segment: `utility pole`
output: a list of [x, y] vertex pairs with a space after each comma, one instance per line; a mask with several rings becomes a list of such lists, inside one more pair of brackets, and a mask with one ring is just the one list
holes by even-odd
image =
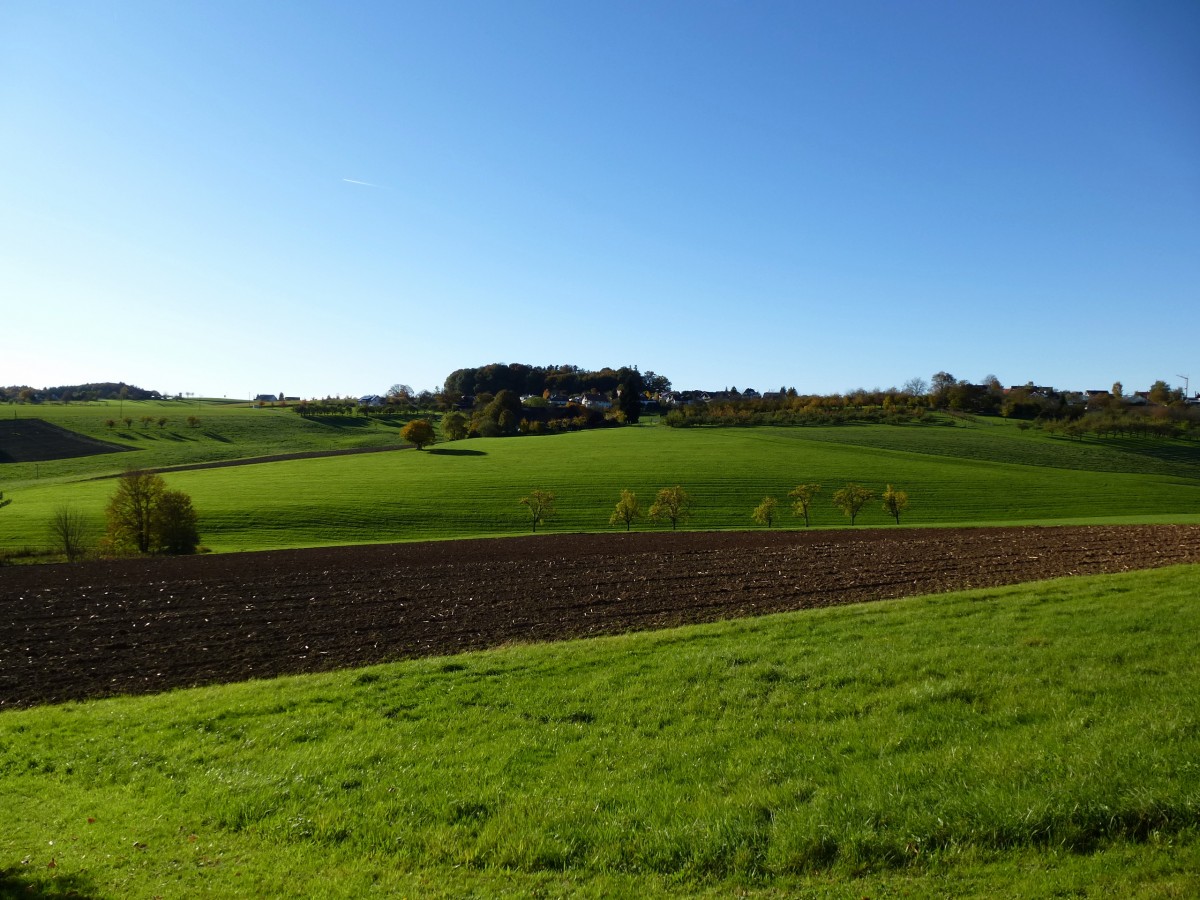
[[1178, 375], [1177, 373], [1177, 377], [1184, 379], [1185, 383], [1184, 396], [1187, 400], [1189, 396], [1190, 384], [1190, 380], [1188, 376], [1184, 375]]

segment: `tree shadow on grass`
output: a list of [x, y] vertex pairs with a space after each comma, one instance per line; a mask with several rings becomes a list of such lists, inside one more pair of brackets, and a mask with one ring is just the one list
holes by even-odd
[[428, 452], [434, 455], [442, 455], [470, 457], [477, 456], [487, 456], [485, 451], [465, 449], [431, 448]]
[[103, 896], [92, 880], [83, 874], [58, 874], [54, 871], [40, 867], [28, 866], [18, 867], [12, 866], [0, 869], [0, 897], [22, 897], [31, 896], [51, 898], [78, 898], [84, 900]]
[[203, 432], [204, 436], [213, 440], [224, 443], [232, 443], [232, 439], [211, 431]]
[[306, 418], [310, 422], [332, 428], [350, 428], [361, 429], [371, 427], [372, 423], [370, 417], [362, 416], [311, 416]]
[[[1200, 474], [1200, 445], [1195, 442], [1144, 439], [1136, 443], [1131, 442], [1119, 447], [1126, 453], [1151, 459], [1165, 466], [1180, 468], [1176, 473], [1187, 477], [1196, 477], [1195, 473]], [[1188, 473], [1186, 469], [1192, 469], [1194, 473]], [[1104, 446], [1103, 440], [1099, 445]]]

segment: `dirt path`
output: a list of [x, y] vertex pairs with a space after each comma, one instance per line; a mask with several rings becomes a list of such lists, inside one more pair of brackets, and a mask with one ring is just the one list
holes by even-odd
[[0, 569], [0, 708], [335, 669], [411, 657], [454, 653], [517, 641], [546, 641], [1080, 574], [1107, 573], [1200, 560], [1200, 526], [1079, 527], [556, 535], [490, 540], [381, 545]]

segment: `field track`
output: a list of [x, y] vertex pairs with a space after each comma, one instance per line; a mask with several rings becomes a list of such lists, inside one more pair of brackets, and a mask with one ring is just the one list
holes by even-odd
[[575, 534], [487, 540], [380, 545], [0, 568], [0, 709], [351, 667], [411, 657], [447, 654], [517, 642], [550, 641], [977, 587], [997, 586], [1070, 575], [1097, 574], [1200, 561], [1200, 525], [946, 529]]

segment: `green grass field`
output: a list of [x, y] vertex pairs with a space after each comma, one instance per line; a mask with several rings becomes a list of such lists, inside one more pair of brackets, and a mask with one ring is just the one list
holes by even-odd
[[[130, 448], [129, 452], [32, 464], [5, 464], [0, 475], [9, 487], [119, 473], [132, 468], [157, 468], [285, 453], [402, 445], [398, 432], [408, 417], [326, 417], [307, 419], [284, 407], [254, 407], [241, 402], [210, 400], [172, 401], [104, 401], [63, 405], [0, 406], [0, 416], [11, 418], [39, 418], [87, 436]], [[110, 418], [118, 423], [113, 429], [105, 425]], [[123, 425], [124, 416], [133, 420], [132, 426]], [[188, 417], [196, 417], [198, 424], [189, 426]], [[163, 427], [156, 424], [161, 417], [167, 419]], [[143, 416], [154, 420], [143, 424]]]
[[521, 647], [329, 674], [0, 713], [0, 893], [96, 897], [626, 896], [1003, 897], [1050, 896], [1192, 897], [1200, 886], [1200, 566], [830, 609], [569, 644]]
[[[558, 515], [545, 529], [563, 531], [604, 530], [622, 488], [636, 491], [646, 508], [658, 488], [681, 483], [694, 498], [690, 529], [756, 528], [749, 513], [769, 493], [787, 504], [787, 492], [800, 482], [820, 482], [825, 488], [814, 505], [813, 526], [842, 527], [849, 523], [829, 500], [836, 489], [852, 479], [879, 491], [889, 482], [910, 493], [911, 508], [901, 520], [904, 525], [1101, 522], [1200, 522], [1200, 447], [1191, 443], [1119, 439], [1083, 442], [1053, 438], [999, 421], [978, 427], [874, 426], [836, 428], [671, 429], [649, 426], [538, 437], [471, 440], [437, 445], [427, 453], [410, 451], [284, 462], [167, 474], [168, 485], [189, 492], [199, 512], [202, 543], [216, 551], [515, 534], [529, 529], [519, 499], [538, 487], [558, 496]], [[156, 445], [143, 451], [72, 461], [76, 474], [34, 474], [32, 464], [14, 468], [2, 489], [14, 502], [0, 513], [0, 550], [44, 546], [46, 525], [55, 507], [70, 503], [87, 514], [98, 532], [112, 481], [72, 479], [118, 472], [133, 464], [164, 465], [177, 458]], [[238, 437], [218, 446], [227, 456], [251, 456], [291, 449], [331, 449], [369, 440], [397, 442], [396, 428], [381, 424], [308, 423], [287, 411], [237, 409], [220, 421], [219, 432]], [[860, 525], [890, 525], [879, 503], [871, 503], [858, 519]], [[797, 527], [801, 522], [785, 511], [777, 527]], [[282, 444], [269, 445], [265, 436], [273, 432]]]

